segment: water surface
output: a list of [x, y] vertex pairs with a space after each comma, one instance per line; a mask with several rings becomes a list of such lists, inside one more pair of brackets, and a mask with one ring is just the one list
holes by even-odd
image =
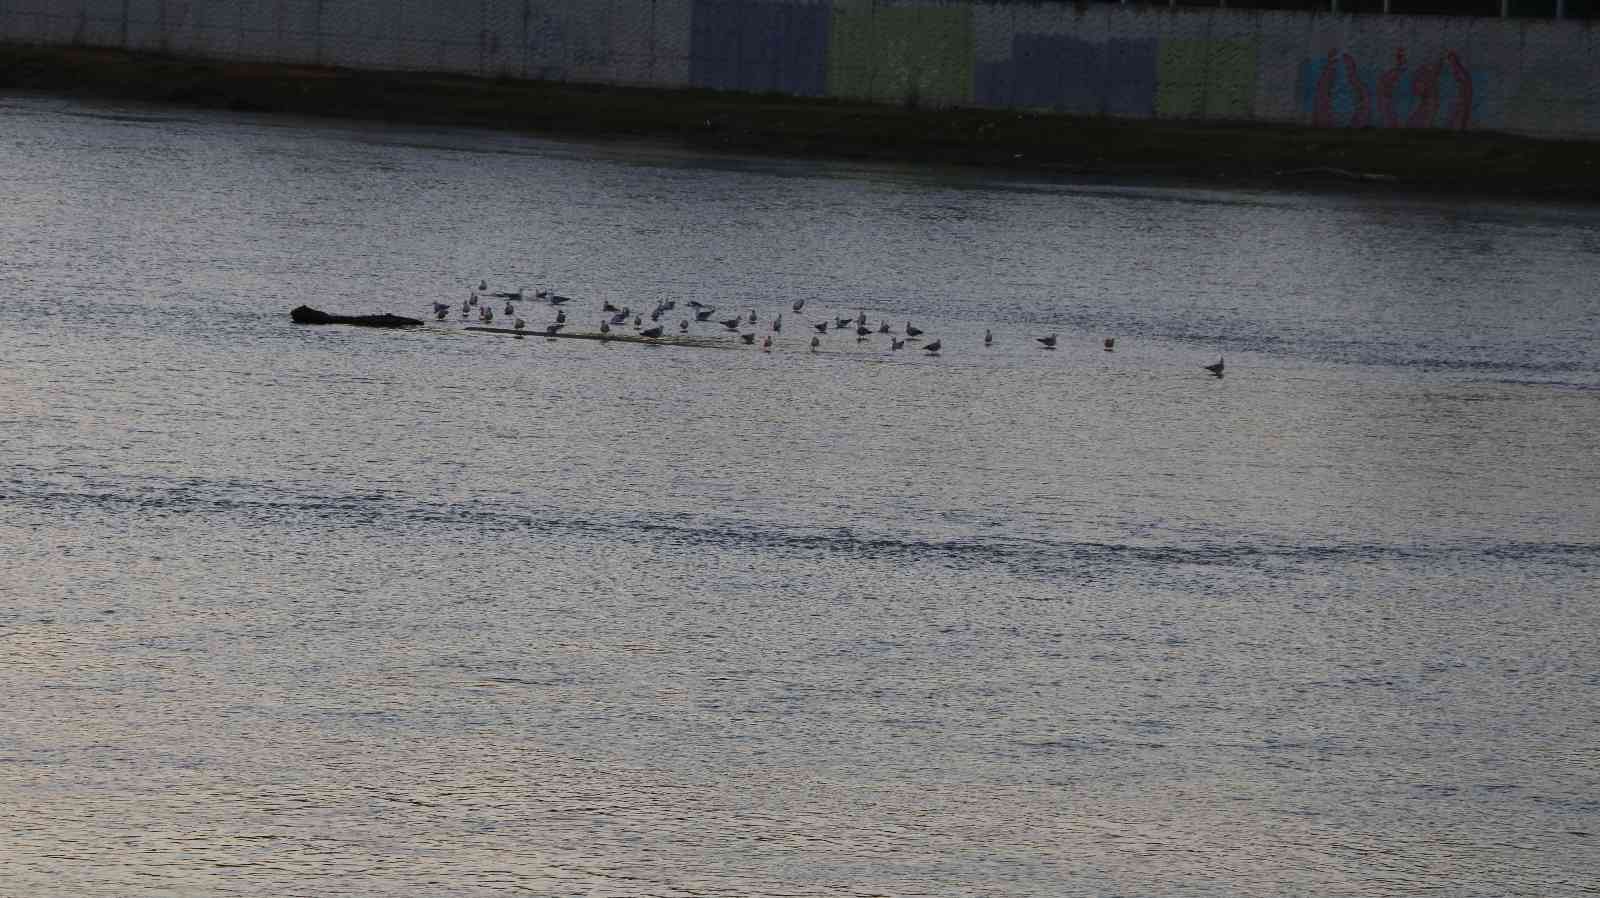
[[[0, 890], [19, 894], [244, 895], [1582, 895], [1600, 883], [1600, 455], [1600, 214], [1591, 209], [1065, 183], [893, 168], [693, 156], [659, 149], [13, 99], [5, 99], [0, 253], [0, 696]], [[466, 331], [460, 314], [410, 333], [290, 325], [292, 305], [425, 316], [434, 300], [458, 305], [483, 277], [493, 288], [558, 287], [582, 330], [599, 324], [599, 306], [696, 300], [785, 322], [771, 354], [736, 344], [700, 350], [497, 337]], [[861, 313], [943, 340], [940, 356], [831, 332], [811, 354], [809, 321]], [[555, 313], [526, 303], [518, 313], [540, 329]], [[1226, 378], [1200, 370], [1225, 355]]]

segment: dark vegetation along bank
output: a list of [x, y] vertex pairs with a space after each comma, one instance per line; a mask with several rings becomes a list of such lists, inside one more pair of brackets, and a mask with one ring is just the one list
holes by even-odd
[[1600, 202], [1600, 144], [1442, 131], [1312, 129], [1286, 126], [1143, 122], [992, 110], [933, 110], [692, 90], [668, 91], [204, 61], [86, 49], [0, 47], [0, 91], [33, 91], [107, 100], [167, 103], [193, 107], [435, 125], [490, 127], [551, 136], [664, 141], [704, 150], [809, 157], [979, 166], [1054, 175], [1199, 181], [1218, 184], [1466, 194], [1588, 202]]

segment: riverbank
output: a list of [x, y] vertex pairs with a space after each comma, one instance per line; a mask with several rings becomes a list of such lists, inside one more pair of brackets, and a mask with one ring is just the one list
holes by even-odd
[[1060, 176], [1197, 181], [1229, 185], [1439, 193], [1600, 203], [1600, 144], [1490, 134], [1397, 130], [1352, 131], [1275, 126], [1145, 122], [988, 110], [928, 110], [848, 102], [690, 90], [668, 91], [260, 64], [227, 63], [82, 48], [0, 48], [0, 91], [30, 91], [116, 101], [167, 103], [202, 108], [432, 125], [483, 127], [554, 136], [665, 141], [701, 150], [801, 157], [976, 166]]

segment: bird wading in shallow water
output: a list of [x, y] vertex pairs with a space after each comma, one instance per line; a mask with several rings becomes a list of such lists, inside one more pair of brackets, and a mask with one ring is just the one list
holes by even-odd
[[1057, 339], [1057, 335], [1055, 334], [1048, 335], [1050, 336], [1035, 338], [1044, 348], [1053, 349], [1056, 347]]
[[1223, 358], [1221, 356], [1216, 364], [1202, 366], [1209, 372], [1214, 376], [1218, 378], [1223, 377], [1225, 364]]

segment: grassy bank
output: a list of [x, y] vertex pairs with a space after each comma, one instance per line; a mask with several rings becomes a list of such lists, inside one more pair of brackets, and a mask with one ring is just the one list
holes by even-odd
[[1444, 193], [1600, 202], [1600, 144], [1433, 131], [1317, 130], [1298, 127], [1141, 122], [982, 110], [929, 111], [831, 100], [810, 100], [692, 90], [668, 91], [254, 64], [219, 63], [101, 50], [3, 47], [0, 51], [0, 91], [34, 91], [98, 99], [168, 103], [193, 107], [436, 125], [485, 127], [556, 136], [667, 141], [703, 150], [829, 158], [968, 165], [1053, 174], [1124, 178], [1168, 178], [1226, 184]]

